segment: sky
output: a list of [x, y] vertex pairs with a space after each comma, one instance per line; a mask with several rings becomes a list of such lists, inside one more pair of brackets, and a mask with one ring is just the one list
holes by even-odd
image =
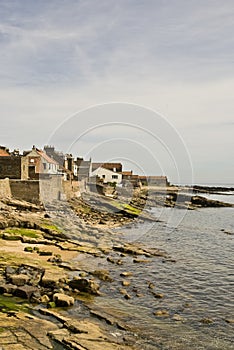
[[183, 0], [166, 1], [162, 0], [45, 0], [0, 0], [0, 116], [1, 120], [0, 144], [10, 148], [29, 149], [35, 144], [39, 148], [48, 143], [65, 152], [70, 151], [79, 156], [90, 157], [96, 161], [123, 160], [126, 170], [156, 175], [167, 174], [171, 182], [220, 183], [234, 183], [233, 137], [234, 125], [234, 2], [230, 0], [219, 1]]

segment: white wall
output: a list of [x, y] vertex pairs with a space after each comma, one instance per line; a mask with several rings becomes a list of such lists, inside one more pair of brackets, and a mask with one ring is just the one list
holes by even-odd
[[91, 173], [92, 176], [97, 176], [102, 179], [104, 183], [111, 182], [116, 182], [117, 184], [121, 184], [122, 182], [122, 174], [114, 172], [110, 170], [100, 167]]

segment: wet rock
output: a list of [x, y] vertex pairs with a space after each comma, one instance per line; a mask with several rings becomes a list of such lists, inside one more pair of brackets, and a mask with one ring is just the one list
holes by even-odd
[[33, 294], [33, 293], [37, 291], [37, 288], [32, 286], [24, 285], [26, 286], [22, 286], [15, 289], [14, 294], [16, 296], [24, 299], [28, 299], [29, 300]]
[[206, 324], [212, 324], [214, 321], [212, 319], [208, 318], [204, 318], [200, 320], [201, 323]]
[[182, 322], [184, 320], [183, 317], [177, 314], [174, 314], [172, 318], [174, 320], [180, 322], [178, 321]]
[[129, 286], [130, 286], [131, 282], [129, 281], [122, 281], [122, 285], [126, 287]]
[[151, 282], [149, 282], [148, 287], [150, 289], [154, 289], [155, 287], [155, 285]]
[[105, 270], [95, 270], [92, 274], [98, 278], [103, 281], [112, 282], [113, 282], [113, 280], [109, 275], [109, 271]]
[[152, 291], [152, 293], [154, 297], [159, 299], [164, 297], [164, 294], [162, 293], [157, 293]]
[[119, 289], [119, 292], [123, 295], [127, 294], [127, 290], [125, 289]]
[[133, 259], [133, 263], [148, 263], [149, 261], [150, 260], [142, 259]]
[[225, 323], [226, 322], [230, 324], [233, 324], [234, 323], [234, 319], [225, 319]]
[[131, 299], [131, 297], [128, 293], [124, 295], [124, 298], [127, 300]]
[[85, 292], [90, 294], [99, 295], [99, 290], [100, 286], [97, 283], [90, 279], [84, 278], [75, 278], [69, 282], [69, 286], [74, 290], [76, 289], [80, 291], [81, 292]]
[[162, 317], [169, 317], [169, 312], [167, 310], [163, 309], [162, 310], [158, 310], [155, 312], [154, 313], [155, 316]]
[[74, 305], [74, 298], [71, 296], [69, 296], [65, 294], [59, 293], [55, 293], [53, 296], [53, 301], [55, 302], [56, 306], [68, 307]]
[[131, 272], [123, 272], [119, 275], [123, 277], [128, 277], [133, 276], [133, 273]]

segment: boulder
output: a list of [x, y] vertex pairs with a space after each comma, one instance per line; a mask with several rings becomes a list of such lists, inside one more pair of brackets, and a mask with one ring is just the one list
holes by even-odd
[[53, 301], [55, 302], [56, 306], [68, 307], [74, 305], [74, 298], [65, 294], [59, 293], [55, 293], [53, 296]]
[[69, 286], [73, 289], [79, 290], [81, 292], [85, 292], [90, 294], [99, 295], [99, 284], [90, 279], [90, 280], [86, 278], [75, 278], [69, 282]]
[[15, 274], [10, 276], [10, 282], [15, 285], [18, 286], [23, 286], [28, 283], [29, 279], [28, 275], [24, 274]]

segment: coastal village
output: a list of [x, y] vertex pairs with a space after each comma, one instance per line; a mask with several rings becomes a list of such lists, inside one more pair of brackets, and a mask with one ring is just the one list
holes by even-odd
[[[124, 170], [121, 163], [97, 163], [67, 154], [56, 151], [54, 147], [46, 146], [42, 150], [35, 147], [21, 154], [18, 150], [10, 151], [2, 145], [0, 151], [0, 349], [7, 350], [53, 349], [84, 350], [139, 350], [145, 348], [146, 339], [141, 324], [141, 317], [138, 307], [147, 298], [148, 302], [158, 306], [152, 308], [151, 323], [167, 319], [175, 323], [184, 323], [183, 316], [170, 310], [166, 303], [167, 298], [147, 276], [137, 277], [137, 271], [158, 264], [173, 264], [177, 261], [162, 249], [138, 242], [135, 236], [134, 226], [146, 222], [147, 226], [163, 223], [150, 213], [152, 207], [165, 207], [183, 209], [194, 209], [211, 206], [215, 207], [232, 206], [231, 204], [209, 200], [197, 195], [185, 194], [186, 188], [179, 188], [169, 184], [166, 176], [143, 176]], [[139, 321], [133, 324], [129, 324], [129, 307], [134, 312]], [[124, 227], [132, 237], [130, 241], [125, 239], [121, 230]], [[208, 317], [199, 322], [205, 325], [213, 322]], [[196, 188], [197, 192], [206, 191], [206, 188]], [[227, 324], [231, 323], [232, 319], [226, 318]]]
[[22, 155], [18, 150], [10, 151], [5, 146], [0, 146], [0, 196], [11, 193], [14, 198], [20, 199], [36, 203], [40, 202], [40, 196], [39, 181], [44, 182], [51, 180], [57, 183], [59, 179], [63, 188], [57, 187], [57, 191], [53, 186], [53, 191], [50, 191], [51, 199], [61, 199], [63, 196], [64, 188], [76, 188], [78, 193], [81, 189], [97, 192], [111, 197], [117, 194], [116, 189], [127, 188], [141, 188], [145, 186], [155, 187], [167, 187], [169, 183], [166, 176], [146, 176], [134, 174], [132, 170], [124, 171], [122, 163], [106, 162], [94, 162], [90, 159], [86, 160], [80, 157], [75, 157], [71, 154], [64, 154], [58, 151], [52, 146], [45, 146], [43, 150], [39, 149], [34, 146], [28, 151], [23, 151]]

